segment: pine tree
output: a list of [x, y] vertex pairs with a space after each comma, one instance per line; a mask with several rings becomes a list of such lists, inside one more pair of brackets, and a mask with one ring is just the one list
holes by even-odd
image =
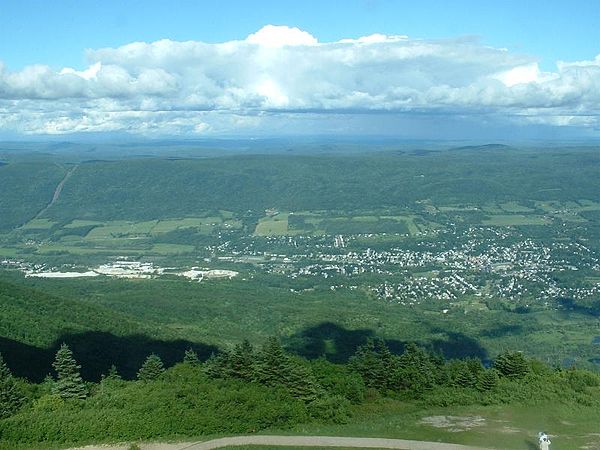
[[109, 369], [108, 373], [106, 375], [102, 375], [102, 380], [121, 380], [122, 378], [118, 372], [118, 371], [115, 365], [113, 363]]
[[383, 361], [388, 358], [387, 352], [388, 352], [386, 345], [381, 343], [376, 344], [372, 339], [369, 339], [366, 344], [359, 346], [355, 354], [350, 359], [350, 367], [361, 375], [367, 387], [379, 389], [385, 389], [388, 385], [388, 372], [391, 372], [391, 367], [385, 367]]
[[431, 355], [424, 350], [413, 343], [407, 344], [403, 353], [398, 359], [398, 368], [395, 379], [395, 388], [402, 388], [416, 393], [420, 393], [425, 390], [430, 388], [435, 384], [437, 377], [436, 372], [437, 368]]
[[230, 375], [234, 377], [249, 381], [253, 380], [255, 376], [254, 359], [255, 361], [254, 349], [248, 340], [244, 340], [241, 344], [237, 344], [229, 356], [229, 365]]
[[212, 378], [229, 378], [229, 357], [228, 353], [223, 353], [215, 354], [213, 352], [204, 364], [204, 370], [207, 375]]
[[137, 376], [138, 380], [145, 381], [150, 381], [155, 380], [165, 371], [164, 366], [162, 361], [159, 356], [155, 354], [152, 354], [147, 357], [142, 366], [138, 372]]
[[477, 385], [477, 389], [481, 391], [489, 391], [493, 389], [497, 386], [499, 381], [498, 372], [494, 369], [488, 369], [480, 372], [478, 376]]
[[508, 351], [499, 355], [494, 362], [494, 368], [503, 376], [510, 378], [523, 378], [529, 371], [529, 364], [521, 352], [508, 352]]
[[200, 364], [200, 361], [198, 356], [196, 352], [190, 347], [185, 352], [183, 360], [183, 363], [191, 365], [196, 366]]
[[308, 403], [315, 401], [318, 397], [320, 387], [314, 378], [313, 374], [307, 369], [299, 363], [292, 362], [288, 376], [284, 383], [292, 396]]
[[85, 399], [87, 395], [87, 389], [81, 377], [79, 370], [81, 367], [77, 363], [70, 349], [64, 342], [57, 352], [53, 366], [57, 374], [57, 380], [53, 387], [53, 392], [66, 399]]
[[256, 381], [269, 386], [280, 385], [285, 385], [285, 381], [288, 377], [290, 373], [291, 367], [289, 359], [278, 340], [274, 337], [269, 337], [258, 356], [257, 361], [255, 376]]
[[471, 371], [468, 362], [462, 360], [457, 371], [454, 381], [455, 384], [460, 387], [474, 387], [477, 383], [477, 375]]
[[23, 404], [25, 399], [23, 394], [18, 387], [12, 374], [3, 359], [0, 353], [0, 419], [7, 417], [15, 413]]
[[470, 357], [465, 359], [465, 361], [469, 369], [473, 374], [477, 376], [480, 372], [484, 371], [484, 367], [482, 364], [481, 360], [478, 358], [472, 357]]

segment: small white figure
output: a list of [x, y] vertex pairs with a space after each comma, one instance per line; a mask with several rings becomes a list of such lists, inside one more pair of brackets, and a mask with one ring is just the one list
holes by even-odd
[[538, 434], [538, 438], [539, 446], [540, 450], [550, 450], [550, 446], [551, 442], [548, 436], [545, 432], [539, 432]]

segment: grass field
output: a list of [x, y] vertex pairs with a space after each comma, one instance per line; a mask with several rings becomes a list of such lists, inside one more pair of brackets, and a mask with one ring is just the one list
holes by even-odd
[[600, 434], [594, 433], [600, 420], [600, 412], [591, 408], [566, 406], [558, 404], [495, 406], [483, 406], [436, 408], [424, 409], [418, 405], [388, 399], [359, 406], [355, 410], [355, 418], [345, 425], [309, 425], [292, 430], [303, 434], [374, 437], [408, 439], [445, 442], [495, 448], [505, 450], [535, 450], [536, 436], [539, 431], [546, 431], [552, 438], [553, 448], [574, 450], [579, 449], [600, 449]]
[[492, 226], [512, 226], [535, 225], [545, 225], [549, 223], [548, 219], [542, 216], [534, 215], [525, 215], [515, 214], [505, 215], [499, 214], [488, 217], [490, 218], [482, 220], [482, 224]]
[[12, 248], [0, 247], [0, 256], [12, 258], [18, 256], [20, 250], [16, 248]]
[[258, 236], [279, 236], [288, 234], [288, 218], [289, 214], [283, 213], [279, 213], [279, 214], [272, 216], [265, 217], [260, 219], [255, 230], [254, 234]]
[[269, 236], [292, 235], [301, 234], [310, 235], [387, 234], [409, 234], [414, 235], [433, 225], [413, 214], [407, 214], [393, 215], [389, 213], [384, 214], [366, 211], [351, 213], [340, 213], [317, 211], [312, 212], [302, 211], [288, 214], [262, 218], [257, 225], [255, 235]]
[[37, 218], [38, 219], [33, 219], [27, 223], [22, 226], [21, 229], [32, 230], [38, 229], [41, 230], [51, 229], [57, 223], [49, 219]]
[[524, 206], [518, 203], [519, 202], [508, 202], [500, 204], [501, 209], [506, 212], [509, 213], [529, 213], [535, 211], [532, 209]]
[[[452, 443], [508, 450], [536, 450], [537, 432], [546, 430], [553, 442], [552, 447], [558, 449], [580, 450], [600, 449], [600, 433], [594, 432], [600, 422], [600, 412], [585, 407], [577, 408], [554, 404], [499, 406], [481, 406], [421, 409], [418, 405], [388, 399], [355, 407], [354, 417], [347, 424], [339, 425], [303, 425], [290, 430], [277, 430], [264, 433], [273, 434], [371, 437], [405, 439]], [[278, 447], [262, 446], [236, 446], [227, 448], [231, 450], [273, 450]], [[284, 447], [291, 450], [300, 447]]]
[[154, 244], [152, 247], [152, 252], [157, 253], [163, 255], [170, 255], [190, 253], [190, 252], [194, 251], [195, 247], [191, 245], [177, 244]]
[[142, 235], [148, 235], [155, 226], [158, 221], [154, 220], [153, 221], [137, 222], [115, 221], [106, 223], [101, 226], [98, 226], [94, 228], [87, 234], [86, 239], [91, 240], [97, 240], [108, 239], [118, 237]]
[[222, 217], [216, 217], [194, 218], [188, 217], [188, 218], [164, 220], [160, 220], [153, 228], [150, 233], [154, 235], [168, 232], [179, 229], [188, 228], [197, 228], [204, 232], [210, 232], [216, 226], [218, 226], [223, 223]]
[[71, 222], [65, 225], [64, 228], [68, 229], [73, 228], [77, 228], [93, 226], [103, 225], [103, 223], [98, 221], [76, 219]]

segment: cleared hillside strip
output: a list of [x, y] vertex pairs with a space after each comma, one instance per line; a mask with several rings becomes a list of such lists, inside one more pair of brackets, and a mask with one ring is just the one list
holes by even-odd
[[49, 208], [53, 206], [60, 197], [62, 191], [66, 183], [78, 167], [79, 166], [75, 165], [69, 170], [68, 170], [63, 178], [57, 186], [54, 192], [53, 196], [51, 200], [34, 218], [40, 218]]

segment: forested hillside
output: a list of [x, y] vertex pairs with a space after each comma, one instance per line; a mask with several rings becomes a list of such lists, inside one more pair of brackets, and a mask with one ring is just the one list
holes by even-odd
[[[332, 156], [254, 155], [198, 159], [156, 158], [110, 161], [90, 161], [82, 163], [65, 185], [59, 199], [43, 216], [60, 221], [82, 219], [105, 220], [144, 220], [197, 215], [198, 211], [227, 210], [238, 212], [276, 208], [293, 211], [312, 210], [339, 210], [377, 208], [405, 205], [426, 199], [442, 204], [513, 200], [564, 200], [570, 198], [594, 198], [597, 186], [589, 183], [598, 170], [597, 149], [545, 150], [523, 150], [500, 146], [487, 148], [473, 148], [428, 152], [392, 152], [369, 154], [344, 154]], [[32, 218], [49, 202], [66, 169], [51, 163], [10, 163], [0, 168], [0, 207], [11, 214], [3, 214], [1, 225], [5, 228], [17, 226]]]
[[[267, 207], [294, 211], [311, 210], [350, 210], [401, 206], [428, 199], [440, 204], [473, 203], [491, 200], [500, 201], [564, 200], [574, 198], [593, 198], [597, 193], [593, 185], [587, 182], [599, 170], [600, 164], [595, 150], [578, 149], [571, 151], [542, 150], [530, 151], [500, 147], [485, 151], [473, 149], [426, 153], [422, 155], [399, 153], [327, 156], [256, 155], [202, 159], [147, 159], [119, 161], [93, 161], [81, 164], [65, 186], [60, 198], [44, 216], [59, 221], [79, 219], [110, 220], [144, 220], [195, 215], [200, 211], [222, 210], [263, 212]], [[41, 201], [32, 204], [7, 178], [6, 184], [0, 184], [3, 195], [34, 209]], [[48, 186], [35, 183], [26, 188], [49, 201]]]
[[40, 382], [51, 370], [51, 362], [56, 349], [65, 341], [77, 351], [84, 365], [83, 376], [89, 380], [96, 380], [113, 364], [120, 364], [122, 373], [129, 377], [133, 377], [146, 354], [154, 351], [162, 354], [166, 362], [171, 363], [181, 358], [185, 349], [192, 346], [203, 356], [207, 356], [216, 348], [180, 339], [168, 338], [168, 334], [157, 332], [151, 324], [138, 321], [134, 317], [100, 306], [83, 301], [49, 295], [39, 290], [0, 281], [0, 352], [16, 374]]
[[51, 201], [55, 189], [66, 172], [65, 168], [49, 160], [42, 162], [13, 162], [5, 164], [0, 164], [0, 230], [8, 230], [24, 224], [33, 218]]

